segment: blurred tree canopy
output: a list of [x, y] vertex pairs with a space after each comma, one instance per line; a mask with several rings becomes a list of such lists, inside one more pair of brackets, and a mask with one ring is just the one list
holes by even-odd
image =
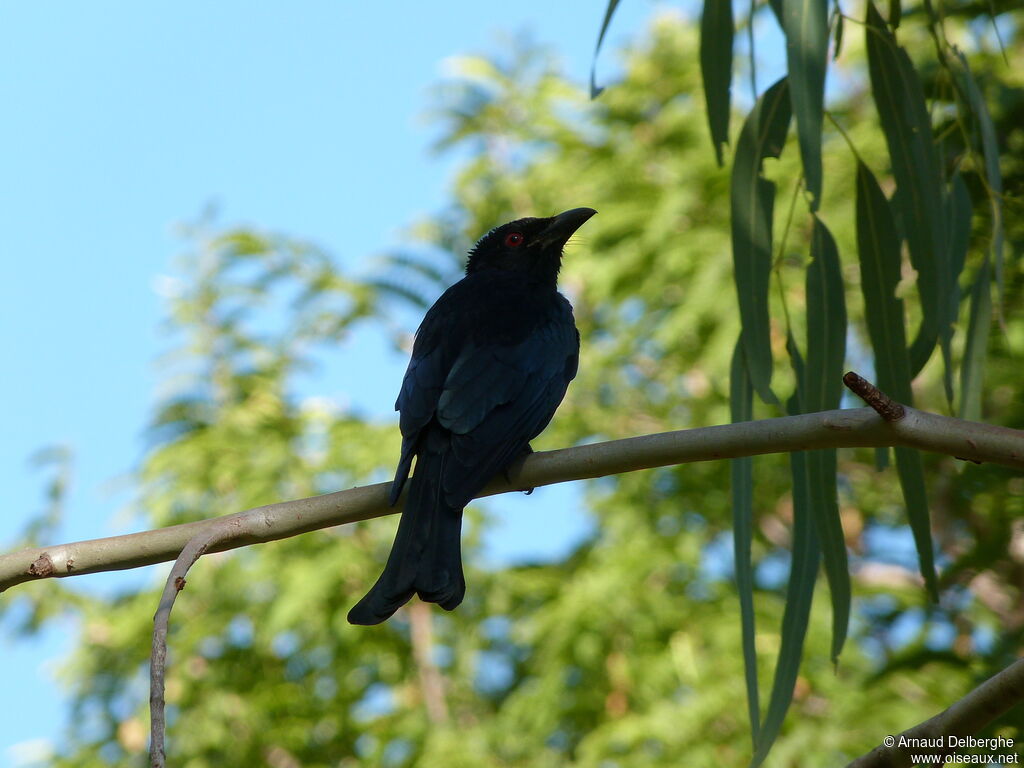
[[[166, 525], [386, 479], [397, 455], [398, 430], [333, 402], [297, 396], [296, 377], [323, 355], [345, 356], [345, 340], [375, 323], [406, 345], [416, 313], [457, 276], [467, 247], [495, 222], [587, 204], [601, 212], [568, 248], [560, 284], [574, 305], [583, 343], [580, 372], [555, 420], [534, 446], [539, 449], [729, 421], [729, 367], [740, 328], [730, 254], [730, 174], [718, 166], [706, 128], [695, 24], [667, 15], [656, 20], [643, 43], [623, 53], [625, 75], [592, 103], [545, 51], [526, 44], [499, 56], [462, 58], [459, 77], [438, 86], [441, 145], [469, 151], [453, 182], [450, 207], [414, 229], [417, 241], [368, 281], [345, 275], [327, 253], [290, 237], [207, 225], [194, 228], [167, 322], [177, 345], [167, 362], [169, 396], [157, 407], [138, 472], [136, 510], [147, 526]], [[562, 561], [485, 570], [477, 558], [485, 516], [471, 506], [466, 541], [468, 599], [452, 614], [412, 606], [376, 631], [347, 625], [344, 615], [386, 559], [396, 520], [384, 519], [203, 558], [194, 568], [172, 621], [167, 684], [169, 757], [174, 765], [564, 766], [743, 765], [751, 758], [751, 736], [731, 553], [730, 467], [724, 461], [624, 474], [587, 483], [584, 497], [597, 532]], [[827, 590], [818, 590], [789, 715], [767, 765], [841, 765], [893, 734], [943, 709], [1024, 652], [1024, 478], [1007, 469], [924, 456], [942, 591], [938, 605], [926, 599], [895, 472], [877, 473], [874, 451], [849, 450], [838, 454], [840, 514], [852, 564], [854, 622], [838, 668], [833, 668]], [[149, 632], [159, 589], [154, 575], [115, 597], [93, 597], [64, 582], [27, 583], [6, 601], [27, 604], [26, 632], [67, 611], [79, 618], [80, 641], [60, 673], [74, 702], [71, 732], [51, 763], [57, 766], [143, 765], [147, 762]], [[990, 331], [981, 413], [988, 422], [1024, 428], [1023, 314], [1024, 54], [1017, 31], [1024, 14], [1005, 8], [1005, 56], [986, 43], [971, 49], [970, 64], [991, 108], [1001, 155], [1007, 249], [1000, 320]], [[757, 459], [753, 552], [758, 665], [766, 678], [776, 665], [793, 527], [793, 500], [787, 458]], [[846, 357], [858, 369], [870, 369], [853, 218], [844, 214], [858, 166], [837, 132], [826, 131], [823, 148], [829, 168], [817, 212], [836, 240], [850, 320]], [[789, 312], [801, 340], [802, 281], [813, 229], [791, 219], [802, 167], [795, 134], [780, 160], [765, 165], [786, 203], [775, 206], [775, 232], [787, 232], [773, 268], [772, 318]], [[832, 112], [876, 174], [886, 171], [885, 143], [864, 83], [852, 75]], [[915, 406], [946, 411], [941, 361], [933, 358], [914, 382]], [[988, 41], [982, 7], [955, 5], [948, 23]], [[848, 31], [838, 66], [864, 65], [864, 41]], [[1024, 715], [1010, 713], [989, 730], [1024, 739]], [[975, 200], [983, 195], [978, 175], [965, 168], [964, 183]], [[785, 348], [786, 328], [771, 325], [772, 347]], [[973, 241], [967, 264], [975, 269], [984, 251]], [[932, 92], [937, 71], [924, 66], [925, 88]], [[974, 216], [975, 233], [988, 231], [984, 216]], [[793, 389], [783, 373], [772, 386]]]

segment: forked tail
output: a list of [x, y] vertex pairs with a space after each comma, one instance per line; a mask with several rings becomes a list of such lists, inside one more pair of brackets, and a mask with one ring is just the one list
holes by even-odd
[[446, 503], [441, 488], [441, 480], [445, 459], [445, 453], [426, 450], [419, 455], [393, 546], [383, 572], [372, 588], [348, 613], [348, 622], [359, 625], [374, 625], [384, 621], [416, 594], [424, 601], [437, 603], [446, 610], [452, 610], [463, 601], [465, 586], [461, 557], [461, 532], [462, 508], [454, 508]]

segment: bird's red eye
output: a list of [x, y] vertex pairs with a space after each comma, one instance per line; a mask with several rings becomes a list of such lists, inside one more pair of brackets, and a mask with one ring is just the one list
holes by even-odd
[[515, 247], [520, 245], [523, 243], [524, 239], [522, 234], [518, 232], [513, 232], [506, 235], [505, 240], [505, 246]]

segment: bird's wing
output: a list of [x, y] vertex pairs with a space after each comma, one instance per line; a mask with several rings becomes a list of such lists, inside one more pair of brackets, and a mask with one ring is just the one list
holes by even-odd
[[567, 311], [541, 325], [518, 344], [508, 345], [491, 344], [467, 345], [453, 365], [439, 397], [436, 414], [439, 423], [451, 432], [452, 460], [446, 464], [442, 487], [452, 507], [464, 505], [497, 473], [503, 470], [527, 449], [529, 441], [542, 431], [552, 417], [576, 371], [578, 356], [578, 334]]
[[409, 473], [423, 429], [434, 420], [451, 432], [454, 460], [448, 466], [450, 493], [458, 496], [473, 495], [493, 474], [505, 468], [549, 422], [577, 370], [579, 343], [570, 305], [561, 297], [548, 307], [541, 322], [521, 331], [518, 341], [495, 341], [496, 335], [509, 339], [507, 334], [494, 334], [484, 327], [490, 317], [507, 314], [496, 310], [493, 302], [480, 302], [481, 290], [468, 279], [452, 286], [428, 311], [417, 333], [416, 341], [396, 404], [403, 438], [402, 450], [391, 491], [391, 504], [396, 502]]
[[403, 438], [401, 452], [390, 494], [390, 505], [395, 505], [408, 477], [417, 448], [421, 431], [433, 418], [445, 379], [444, 350], [434, 347], [419, 355], [414, 354], [407, 369], [395, 407], [400, 413], [400, 430]]
[[400, 457], [390, 495], [390, 504], [395, 505], [408, 477], [422, 431], [433, 419], [444, 384], [458, 350], [463, 346], [468, 323], [460, 322], [460, 314], [454, 308], [465, 301], [466, 285], [464, 280], [449, 287], [428, 311], [417, 331], [412, 353], [395, 406], [400, 413], [399, 424], [403, 439]]

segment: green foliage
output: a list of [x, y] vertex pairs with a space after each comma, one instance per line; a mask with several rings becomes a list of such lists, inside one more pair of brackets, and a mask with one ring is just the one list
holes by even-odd
[[[759, 691], [755, 637], [755, 617], [753, 600], [755, 583], [752, 556], [754, 502], [753, 497], [753, 457], [742, 457], [730, 461], [732, 498], [733, 550], [735, 581], [740, 603], [742, 641], [748, 709], [752, 738], [756, 747], [760, 732]], [[730, 369], [730, 413], [733, 423], [752, 420], [754, 390], [745, 363], [741, 338], [736, 344]]]
[[742, 340], [747, 367], [755, 389], [764, 402], [774, 404], [779, 401], [771, 390], [772, 362], [768, 300], [772, 262], [772, 226], [776, 185], [763, 176], [762, 165], [765, 158], [778, 158], [784, 147], [791, 116], [788, 79], [783, 78], [766, 91], [758, 101], [747, 120], [738, 140], [731, 181], [731, 214], [734, 272], [743, 329]]
[[[477, 543], [488, 518], [471, 506], [466, 539], [468, 598], [454, 613], [404, 611], [378, 629], [349, 627], [344, 613], [381, 568], [396, 521], [380, 520], [203, 558], [194, 567], [172, 617], [167, 688], [171, 763], [183, 765], [585, 766], [744, 765], [751, 759], [751, 718], [756, 752], [773, 766], [842, 764], [890, 734], [935, 714], [1022, 648], [1020, 531], [1024, 485], [1009, 471], [926, 456], [936, 540], [944, 560], [942, 604], [924, 607], [912, 560], [887, 550], [908, 529], [894, 473], [878, 476], [869, 451], [842, 451], [836, 457], [841, 534], [856, 559], [850, 607], [855, 619], [838, 669], [831, 663], [839, 634], [813, 596], [819, 560], [807, 456], [698, 464], [633, 473], [586, 484], [584, 500], [598, 532], [562, 561], [490, 570], [480, 567]], [[753, 400], [754, 381], [741, 341], [729, 238], [730, 178], [708, 150], [700, 101], [696, 34], [688, 24], [662, 18], [644, 47], [627, 53], [625, 78], [592, 103], [535, 50], [517, 51], [506, 60], [465, 58], [462, 78], [440, 86], [441, 147], [460, 146], [468, 156], [453, 182], [451, 209], [417, 227], [424, 243], [451, 256], [430, 260], [411, 247], [370, 285], [350, 279], [315, 247], [258, 232], [197, 230], [170, 311], [169, 330], [178, 344], [137, 479], [137, 511], [147, 524], [165, 525], [386, 478], [397, 455], [398, 430], [318, 398], [300, 398], [296, 376], [321, 355], [345, 356], [344, 340], [371, 322], [388, 328], [393, 309], [431, 298], [458, 273], [466, 246], [497, 221], [587, 204], [601, 211], [567, 249], [561, 285], [573, 301], [584, 344], [579, 377], [537, 449], [727, 421], [776, 411]], [[872, 333], [860, 292], [899, 306], [892, 262], [870, 280], [854, 266], [858, 224], [848, 212], [860, 165], [827, 134], [822, 145], [826, 176], [817, 219], [762, 207], [760, 226], [785, 233], [759, 254], [765, 326], [757, 330], [772, 359], [788, 351], [795, 371], [776, 371], [776, 391], [801, 390], [792, 409], [835, 401], [831, 382], [799, 367], [798, 339], [807, 339], [806, 359], [837, 369], [839, 304], [845, 303], [849, 357], [863, 363]], [[21, 598], [46, 611], [74, 610], [82, 638], [62, 673], [77, 709], [56, 766], [145, 765], [149, 636], [162, 568], [150, 581], [117, 597], [89, 597], [45, 583], [26, 585]], [[1005, 332], [986, 337], [986, 387], [977, 391], [981, 410], [1004, 424], [1024, 425], [1022, 386], [1013, 354], [1024, 347], [1024, 280], [1019, 257], [1005, 263]], [[866, 163], [876, 164], [888, 145], [860, 93], [832, 108]], [[782, 135], [769, 162], [752, 152], [749, 184], [799, 190], [800, 154]], [[1001, 81], [1004, 92], [991, 116], [1002, 147], [1024, 139], [1015, 116], [1024, 104], [1020, 83]], [[925, 407], [944, 402], [941, 371], [926, 365], [916, 382], [915, 400]], [[812, 302], [804, 288], [809, 255], [812, 272], [835, 300]], [[1024, 166], [1004, 153], [1004, 189], [1018, 189]], [[960, 169], [972, 200], [984, 200], [977, 169], [965, 161]], [[1007, 214], [1006, 241], [1015, 253], [1024, 239], [1024, 224]], [[756, 477], [757, 493], [749, 492], [730, 497], [729, 476]], [[971, 61], [979, 82], [991, 88], [995, 62]], [[739, 603], [726, 553], [735, 524]], [[967, 265], [979, 263], [978, 235], [990, 222], [975, 220]], [[436, 672], [443, 682], [440, 709], [423, 681]], [[776, 681], [762, 702], [753, 672]], [[1021, 736], [1021, 722], [1006, 719], [1003, 734]], [[860, 55], [850, 35], [843, 55]]]
[[867, 3], [866, 42], [871, 82], [881, 124], [888, 145], [893, 174], [897, 187], [893, 200], [909, 250], [912, 265], [918, 274], [916, 283], [920, 297], [922, 320], [918, 335], [910, 347], [911, 371], [915, 376], [929, 359], [940, 334], [953, 319], [948, 313], [949, 303], [947, 297], [950, 288], [947, 247], [943, 231], [942, 174], [938, 164], [931, 128], [931, 121], [920, 80], [907, 52], [898, 43], [871, 0]]
[[[842, 394], [842, 381], [847, 323], [843, 284], [838, 253], [833, 237], [817, 216], [813, 216], [811, 258], [807, 271], [806, 283], [807, 309], [807, 358], [798, 388], [801, 407], [808, 413], [838, 408]], [[838, 505], [836, 481], [837, 452], [834, 448], [806, 452], [807, 510], [800, 510], [814, 521], [814, 529], [828, 579], [833, 607], [833, 624], [832, 659], [837, 662], [846, 637], [850, 611], [851, 589], [846, 547]]]
[[782, 23], [787, 42], [786, 46], [788, 77], [790, 81], [792, 109], [795, 117], [806, 186], [811, 196], [810, 210], [816, 210], [820, 201], [822, 186], [822, 162], [821, 151], [826, 69], [828, 58], [828, 0], [787, 0], [783, 5]]
[[701, 19], [700, 50], [701, 68], [709, 128], [719, 165], [723, 164], [722, 146], [729, 141], [729, 121], [731, 110], [731, 90], [734, 29], [733, 9], [731, 0], [709, 0], [704, 3]]
[[867, 328], [875, 354], [877, 383], [883, 391], [906, 405], [913, 405], [909, 359], [906, 350], [905, 313], [902, 299], [896, 296], [902, 267], [896, 228], [889, 205], [874, 175], [863, 162], [858, 162], [856, 206], [857, 228], [857, 247], [860, 263], [860, 274]]
[[[889, 4], [887, 21], [868, 0], [864, 22], [866, 61], [832, 65], [855, 79], [868, 80], [896, 189], [888, 200], [860, 154], [866, 148], [843, 131], [841, 118], [830, 116], [857, 159], [856, 183], [836, 171], [850, 159], [832, 156], [823, 164], [824, 89], [830, 33], [826, 0], [787, 0], [769, 4], [786, 40], [787, 75], [758, 98], [738, 139], [732, 175], [732, 239], [746, 373], [765, 404], [779, 404], [770, 384], [780, 350], [772, 345], [769, 294], [775, 184], [763, 176], [762, 158], [779, 157], [787, 141], [790, 107], [794, 113], [808, 210], [812, 217], [815, 243], [821, 222], [816, 216], [826, 179], [857, 202], [843, 213], [856, 224], [868, 334], [880, 383], [892, 396], [911, 403], [911, 380], [923, 371], [937, 345], [943, 356], [943, 384], [947, 407], [954, 403], [954, 366], [960, 362], [960, 413], [980, 418], [979, 402], [987, 336], [993, 318], [991, 265], [1002, 264], [1004, 191], [995, 124], [967, 57], [955, 43], [943, 13], [924, 0], [913, 26], [904, 25], [900, 37], [928, 34], [936, 50], [928, 83], [897, 36], [904, 10], [898, 0]], [[835, 254], [832, 287], [820, 280], [822, 261], [815, 257], [808, 266], [805, 296], [809, 357], [806, 377], [798, 368], [792, 324], [801, 319], [787, 307], [781, 271], [777, 269], [788, 350], [794, 367], [798, 406], [813, 411], [826, 407], [818, 392], [826, 381], [837, 387], [845, 350], [846, 312], [829, 317], [828, 309], [842, 307], [843, 282]], [[816, 522], [813, 533], [822, 552], [833, 604], [833, 656], [843, 647], [850, 613], [850, 588], [846, 546], [837, 500], [838, 466], [834, 452], [812, 452], [804, 458], [793, 457], [794, 484], [807, 483], [806, 496], [793, 491], [797, 515], [804, 499]], [[923, 459], [914, 450], [895, 449], [897, 471], [924, 581], [933, 600], [939, 600]], [[962, 356], [956, 361], [954, 347], [962, 293], [959, 283], [969, 250], [972, 202], [960, 168], [971, 161], [991, 210], [991, 245], [976, 274]], [[715, 113], [728, 98], [732, 72], [722, 73], [724, 59], [702, 56], [705, 96], [712, 122], [711, 141], [717, 153], [724, 138], [716, 128]], [[906, 244], [918, 299], [913, 310], [920, 320], [914, 341], [907, 348], [903, 296], [896, 292], [903, 272], [902, 243]], [[744, 468], [734, 474], [734, 493], [744, 500], [752, 495], [753, 474]], [[707, 22], [701, 27], [702, 51], [723, 41], [724, 31]], [[844, 15], [838, 3], [834, 15], [835, 60], [839, 60]], [[752, 2], [747, 20], [752, 70], [755, 16], [768, 14]], [[933, 116], [937, 111], [950, 116], [947, 131], [935, 131]], [[768, 728], [767, 744], [760, 744], [753, 764], [762, 762], [775, 730]], [[717, 0], [704, 0], [705, 20], [717, 13]], [[746, 535], [737, 527], [736, 551], [746, 551]], [[955, 129], [967, 139], [960, 146], [946, 136]], [[888, 452], [877, 453], [879, 469], [888, 464]], [[769, 719], [781, 706], [773, 695]], [[748, 690], [754, 693], [748, 654]], [[772, 125], [776, 128], [771, 141], [762, 143]], [[998, 265], [993, 279], [1002, 292]], [[759, 732], [759, 717], [753, 715], [752, 729]], [[835, 407], [838, 391], [827, 407]]]

